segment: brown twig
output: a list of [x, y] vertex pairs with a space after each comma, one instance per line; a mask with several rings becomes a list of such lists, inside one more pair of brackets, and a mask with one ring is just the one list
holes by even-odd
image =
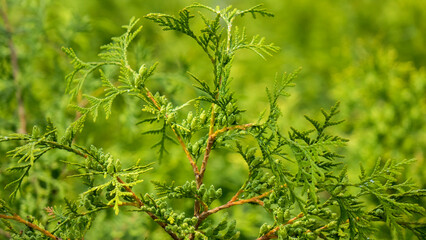
[[[206, 168], [207, 162], [210, 156], [211, 149], [213, 145], [215, 139], [213, 138], [212, 137], [214, 129], [215, 116], [214, 109], [214, 103], [212, 103], [211, 109], [211, 115], [209, 131], [209, 138], [208, 136], [205, 152], [200, 170], [196, 175], [196, 179], [197, 189], [199, 189], [203, 182], [204, 173]], [[200, 202], [197, 200], [195, 200], [194, 205], [194, 216], [199, 217], [201, 208], [200, 206]], [[191, 235], [190, 238], [193, 239], [193, 235]]]
[[119, 177], [116, 177], [117, 181], [121, 183], [127, 192], [131, 193], [134, 200], [137, 202], [138, 206], [139, 207], [145, 206], [144, 205], [141, 199], [132, 191], [130, 187], [126, 186], [124, 181]]
[[[194, 227], [197, 229], [204, 219], [205, 219], [212, 214], [224, 209], [229, 208], [236, 205], [241, 205], [247, 203], [256, 203], [262, 206], [264, 205], [263, 201], [259, 200], [267, 196], [271, 193], [273, 192], [273, 190], [269, 191], [257, 196], [253, 197], [249, 199], [238, 200], [239, 195], [244, 191], [241, 188], [227, 203], [218, 207], [205, 211], [197, 216], [198, 220]], [[189, 238], [190, 239], [194, 239], [194, 234], [191, 234]]]
[[59, 238], [53, 235], [53, 234], [46, 230], [34, 224], [23, 219], [18, 215], [17, 214], [13, 214], [12, 216], [1, 214], [0, 213], [0, 218], [6, 219], [10, 219], [24, 224], [31, 228], [41, 232], [43, 234], [48, 237], [52, 239], [58, 240]]
[[[200, 170], [200, 174], [199, 181], [198, 180], [196, 185], [201, 186], [204, 175], [210, 155], [214, 142], [219, 134], [236, 129], [245, 130], [255, 125], [251, 123], [248, 124], [240, 125], [239, 125], [228, 127], [218, 130], [214, 132], [212, 128], [210, 130], [209, 136], [208, 138], [204, 156]], [[212, 118], [213, 120], [213, 115]]]
[[[186, 155], [192, 167], [195, 176], [197, 179], [199, 175], [199, 171], [197, 166], [195, 162], [189, 152], [183, 140], [179, 134], [178, 134], [174, 128], [172, 128], [173, 131], [178, 140]], [[150, 91], [146, 88], [145, 87], [145, 91], [147, 92], [148, 99], [149, 98], [155, 106], [156, 108], [160, 110], [161, 108], [155, 99]], [[166, 116], [167, 118], [167, 115]]]
[[210, 215], [224, 209], [237, 205], [241, 205], [247, 203], [256, 203], [262, 206], [264, 205], [263, 201], [259, 200], [267, 196], [274, 191], [272, 190], [267, 192], [266, 192], [258, 196], [253, 197], [249, 199], [245, 199], [236, 201], [234, 197], [227, 203], [218, 207], [212, 209], [208, 211], [204, 212], [200, 215], [199, 219], [204, 219], [208, 217]]
[[[159, 218], [152, 213], [147, 211], [145, 211], [151, 218], [152, 219], [162, 227], [173, 239], [178, 240], [179, 240], [179, 238], [176, 234], [171, 231], [166, 229], [167, 224], [163, 222], [157, 220]], [[133, 198], [137, 203], [139, 208], [143, 206], [144, 206], [144, 204], [140, 198], [134, 193], [130, 187], [126, 186], [124, 181], [121, 178], [117, 177], [117, 181], [121, 183], [127, 192], [131, 193]]]
[[283, 226], [290, 224], [291, 224], [298, 219], [303, 217], [304, 215], [304, 213], [299, 213], [297, 216], [289, 220], [284, 224], [278, 226], [274, 228], [264, 235], [256, 239], [259, 240], [266, 240], [270, 239], [277, 238], [276, 232]]
[[12, 37], [12, 29], [8, 18], [7, 9], [7, 4], [6, 0], [2, 0], [2, 7], [0, 11], [4, 22], [7, 36], [8, 40], [8, 44], [10, 52], [10, 60], [12, 68], [12, 74], [14, 83], [16, 90], [15, 95], [17, 103], [19, 123], [18, 133], [26, 134], [26, 116], [23, 99], [22, 94], [22, 90], [20, 86], [19, 79], [19, 67], [16, 49]]

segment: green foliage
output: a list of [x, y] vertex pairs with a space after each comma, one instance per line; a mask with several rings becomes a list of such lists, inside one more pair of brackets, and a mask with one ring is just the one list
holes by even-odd
[[[269, 105], [255, 122], [246, 122], [238, 97], [231, 89], [231, 68], [240, 49], [249, 49], [264, 58], [279, 49], [258, 36], [247, 37], [245, 29], [240, 30], [234, 23], [238, 16], [274, 16], [259, 5], [245, 10], [226, 8], [213, 8], [197, 3], [182, 9], [177, 16], [153, 13], [144, 17], [166, 29], [191, 37], [212, 63], [212, 75], [200, 77], [189, 73], [196, 84], [197, 96], [181, 104], [177, 97], [158, 90], [154, 95], [151, 86], [155, 85], [157, 64], [135, 63], [130, 60], [129, 48], [143, 28], [137, 27], [139, 19], [132, 18], [121, 36], [112, 38], [111, 43], [101, 46], [99, 61], [88, 62], [77, 56], [72, 48], [62, 48], [71, 59], [74, 70], [66, 76], [68, 92], [72, 99], [71, 107], [78, 112], [77, 116], [60, 137], [57, 126], [48, 120], [44, 131], [35, 125], [31, 133], [11, 134], [0, 137], [0, 142], [17, 144], [8, 153], [8, 157], [17, 161], [9, 166], [9, 171], [19, 176], [5, 186], [11, 189], [10, 201], [0, 200], [0, 215], [2, 226], [12, 239], [83, 239], [91, 229], [96, 229], [96, 219], [112, 210], [117, 215], [126, 214], [126, 209], [138, 215], [143, 213], [162, 229], [171, 239], [239, 239], [244, 233], [239, 230], [239, 219], [229, 214], [222, 213], [239, 207], [251, 212], [261, 207], [263, 222], [259, 225], [257, 239], [369, 239], [374, 233], [376, 223], [385, 223], [391, 230], [408, 229], [420, 239], [424, 236], [424, 223], [415, 219], [424, 216], [426, 210], [415, 201], [424, 197], [426, 192], [408, 180], [400, 180], [399, 175], [410, 161], [377, 161], [371, 172], [361, 168], [359, 180], [350, 179], [340, 149], [348, 140], [332, 133], [330, 129], [344, 121], [336, 119], [339, 112], [339, 102], [328, 110], [321, 110], [321, 120], [305, 116], [311, 127], [305, 130], [292, 126], [286, 135], [281, 129], [280, 120], [283, 114], [280, 109], [281, 97], [290, 95], [287, 91], [300, 71], [276, 77], [273, 88], [265, 90]], [[112, 117], [113, 104], [123, 99], [135, 102], [143, 114], [137, 114], [143, 134], [153, 136], [148, 143], [143, 142], [137, 146], [158, 148], [157, 158], [164, 161], [158, 168], [165, 168], [175, 152], [171, 142], [180, 147], [179, 164], [188, 163], [194, 178], [180, 185], [181, 179], [176, 179], [170, 184], [161, 178], [152, 180], [156, 193], [140, 190], [141, 183], [148, 177], [154, 163], [142, 164], [132, 156], [131, 160], [123, 162], [113, 154], [82, 140], [91, 115], [94, 123], [98, 118], [100, 109], [104, 111], [105, 119]], [[66, 152], [68, 157], [60, 163], [73, 169], [60, 179], [77, 178], [82, 182], [78, 196], [67, 197], [61, 205], [44, 205], [40, 220], [31, 216], [25, 221], [16, 212], [14, 204], [26, 196], [24, 187], [38, 165], [42, 165], [56, 149]], [[220, 156], [222, 152], [238, 155], [244, 160], [248, 174], [240, 186], [231, 189], [220, 186], [221, 173], [207, 172], [211, 163], [223, 160]], [[207, 185], [205, 177], [207, 173], [219, 182]], [[15, 222], [27, 225], [24, 230], [16, 231]], [[192, 21], [204, 25], [196, 31]], [[182, 202], [189, 203], [190, 209], [178, 205]], [[194, 9], [199, 10], [198, 15], [191, 14]], [[151, 145], [157, 134], [159, 141]], [[129, 156], [120, 152], [120, 159]], [[371, 199], [375, 199], [372, 204], [365, 204]]]
[[[370, 155], [380, 153], [383, 159], [410, 157], [418, 159], [420, 164], [424, 158], [424, 145], [425, 134], [423, 121], [424, 117], [422, 113], [426, 107], [424, 99], [424, 93], [426, 89], [424, 68], [414, 72], [412, 63], [398, 61], [395, 50], [391, 49], [378, 48], [361, 59], [357, 67], [348, 67], [332, 79], [337, 84], [333, 94], [336, 98], [340, 98], [348, 93], [347, 87], [358, 96], [348, 95], [346, 102], [347, 106], [356, 106], [357, 112], [349, 112], [347, 108], [343, 114], [354, 120], [352, 124], [344, 129], [351, 132], [351, 128], [363, 129], [351, 135], [355, 146], [359, 146], [359, 151], [352, 148], [348, 149], [354, 158], [364, 158]], [[419, 172], [410, 174], [415, 178], [423, 179], [424, 173], [419, 168]], [[345, 91], [338, 79], [346, 79]], [[363, 85], [357, 84], [358, 78], [366, 78]], [[380, 142], [380, 146], [375, 146], [373, 142]], [[375, 163], [369, 163], [368, 167], [373, 167]]]

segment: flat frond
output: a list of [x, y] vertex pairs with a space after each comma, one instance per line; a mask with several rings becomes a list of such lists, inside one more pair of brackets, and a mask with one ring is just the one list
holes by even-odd
[[155, 13], [151, 13], [145, 16], [145, 18], [150, 20], [158, 24], [166, 31], [171, 30], [177, 31], [185, 34], [193, 38], [195, 38], [196, 37], [192, 30], [191, 30], [189, 22], [194, 16], [190, 14], [190, 12], [186, 9], [184, 9], [179, 12], [179, 16], [177, 17], [165, 14]]

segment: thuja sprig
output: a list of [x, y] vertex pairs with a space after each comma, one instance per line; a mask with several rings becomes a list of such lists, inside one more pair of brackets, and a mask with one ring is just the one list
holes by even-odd
[[[241, 33], [233, 25], [234, 19], [247, 13], [251, 13], [254, 17], [258, 14], [265, 16], [273, 16], [259, 6], [243, 11], [230, 7], [223, 9], [218, 8], [214, 9], [200, 4], [193, 4], [180, 12], [178, 17], [162, 14], [150, 14], [145, 17], [157, 23], [165, 30], [172, 30], [180, 32], [194, 39], [201, 47], [209, 58], [213, 66], [213, 88], [205, 81], [201, 80], [193, 74], [190, 75], [201, 85], [197, 88], [205, 93], [207, 97], [203, 97], [200, 99], [212, 103], [211, 107], [208, 112], [210, 112], [210, 124], [209, 131], [205, 145], [204, 156], [200, 168], [194, 168], [194, 174], [196, 175], [197, 187], [201, 187], [211, 151], [217, 139], [219, 133], [235, 129], [240, 129], [244, 130], [253, 126], [255, 124], [245, 124], [238, 127], [228, 128], [229, 124], [233, 125], [235, 121], [231, 121], [241, 112], [236, 106], [232, 94], [229, 90], [228, 82], [233, 58], [235, 54], [239, 49], [248, 48], [260, 54], [262, 52], [268, 54], [279, 49], [271, 44], [264, 44], [264, 40], [254, 37], [250, 43], [246, 39], [245, 30]], [[208, 20], [201, 12], [200, 15], [205, 25], [205, 27], [198, 36], [190, 27], [190, 20], [195, 17], [189, 13], [192, 8], [198, 8], [205, 9], [217, 15], [214, 19]], [[197, 216], [200, 211], [200, 203], [196, 200], [195, 213]], [[215, 126], [224, 126], [224, 129], [215, 131]], [[220, 24], [220, 20], [225, 21], [225, 27]]]
[[[286, 135], [280, 128], [279, 120], [282, 116], [279, 106], [279, 99], [283, 96], [288, 96], [287, 88], [292, 87], [298, 71], [275, 78], [274, 86], [266, 91], [269, 105], [256, 122], [250, 123], [241, 121], [244, 111], [238, 107], [238, 101], [230, 87], [232, 63], [235, 56], [241, 49], [249, 49], [264, 58], [279, 49], [272, 44], [268, 44], [259, 36], [247, 37], [244, 29], [234, 25], [235, 18], [247, 16], [274, 16], [259, 5], [246, 10], [239, 10], [231, 7], [213, 8], [196, 3], [181, 10], [177, 16], [155, 13], [144, 16], [167, 30], [176, 31], [190, 37], [203, 51], [212, 65], [212, 74], [204, 80], [191, 73], [187, 73], [196, 83], [195, 88], [201, 91], [198, 97], [178, 106], [173, 105], [173, 96], [166, 96], [158, 92], [153, 94], [149, 82], [156, 69], [157, 64], [132, 66], [128, 59], [128, 48], [141, 30], [138, 26], [138, 19], [132, 18], [127, 26], [123, 26], [125, 33], [101, 48], [98, 62], [87, 62], [79, 58], [71, 48], [63, 48], [71, 58], [75, 70], [66, 77], [68, 84], [67, 91], [72, 96], [83, 96], [88, 104], [75, 103], [71, 106], [82, 115], [67, 128], [61, 139], [53, 123], [49, 121], [44, 132], [35, 127], [31, 134], [16, 134], [8, 136], [0, 136], [0, 142], [16, 141], [22, 144], [9, 152], [9, 156], [18, 160], [9, 170], [20, 173], [20, 177], [9, 183], [7, 187], [14, 187], [10, 198], [17, 198], [23, 182], [37, 162], [42, 161], [46, 153], [54, 149], [65, 150], [78, 158], [63, 162], [75, 168], [72, 176], [82, 179], [87, 188], [76, 200], [65, 200], [65, 207], [44, 206], [50, 223], [57, 222], [51, 231], [20, 219], [2, 200], [0, 207], [0, 218], [10, 225], [7, 219], [18, 221], [53, 239], [82, 239], [99, 212], [112, 208], [117, 215], [122, 208], [145, 213], [173, 239], [238, 239], [240, 234], [236, 227], [238, 220], [226, 215], [221, 222], [215, 223], [210, 216], [241, 205], [263, 208], [270, 221], [260, 227], [257, 239], [366, 239], [373, 231], [373, 222], [385, 222], [393, 229], [400, 227], [409, 229], [421, 237], [421, 229], [425, 224], [406, 220], [416, 214], [424, 215], [424, 208], [408, 199], [425, 197], [425, 191], [418, 189], [408, 181], [402, 182], [397, 178], [398, 174], [409, 161], [387, 161], [383, 166], [379, 161], [369, 175], [363, 168], [358, 182], [350, 182], [337, 148], [344, 146], [347, 140], [331, 133], [330, 128], [341, 123], [337, 118], [339, 103], [327, 110], [321, 110], [322, 120], [304, 116], [312, 128], [303, 130], [291, 128]], [[95, 146], [84, 147], [75, 144], [75, 137], [83, 128], [90, 115], [96, 121], [100, 109], [104, 110], [106, 119], [110, 116], [114, 100], [119, 96], [130, 96], [141, 104], [140, 109], [150, 116], [140, 121], [144, 134], [159, 135], [159, 141], [152, 146], [157, 148], [160, 160], [167, 157], [167, 142], [179, 143], [194, 175], [194, 179], [189, 179], [182, 185], [169, 184], [159, 179], [153, 182], [157, 193], [137, 193], [133, 188], [144, 181], [142, 177], [151, 169], [151, 164], [141, 165], [139, 161], [133, 161], [133, 165], [124, 169], [119, 158]], [[214, 150], [221, 148], [238, 153], [247, 165], [248, 173], [244, 182], [226, 202], [214, 205], [223, 199], [221, 187], [214, 184], [208, 186], [203, 182], [210, 161], [219, 161]], [[172, 207], [175, 199], [186, 199], [193, 202], [193, 213]], [[99, 88], [92, 95], [85, 85], [88, 79], [99, 82]], [[372, 210], [364, 205], [365, 197], [372, 197], [378, 202]], [[200, 21], [203, 25], [200, 31], [193, 30], [191, 21]], [[200, 11], [196, 15], [191, 12], [196, 9]], [[105, 71], [111, 68], [119, 71]], [[205, 10], [212, 18], [206, 17]]]

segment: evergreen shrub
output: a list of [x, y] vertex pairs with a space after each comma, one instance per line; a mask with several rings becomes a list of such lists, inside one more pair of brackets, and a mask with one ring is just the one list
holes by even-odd
[[[242, 17], [270, 17], [274, 15], [259, 6], [244, 10], [228, 8], [213, 8], [197, 3], [184, 8], [176, 16], [154, 13], [144, 16], [167, 31], [176, 31], [187, 37], [205, 53], [206, 58], [199, 60], [211, 63], [210, 79], [204, 79], [193, 73], [188, 73], [200, 95], [182, 104], [160, 92], [152, 92], [149, 85], [156, 73], [157, 64], [134, 63], [129, 59], [128, 48], [143, 28], [138, 25], [139, 19], [132, 18], [121, 36], [112, 38], [110, 43], [102, 46], [97, 61], [84, 61], [70, 47], [62, 50], [71, 58], [74, 69], [67, 77], [67, 91], [73, 99], [72, 108], [78, 112], [78, 118], [61, 133], [49, 118], [44, 129], [35, 126], [30, 133], [18, 133], [0, 137], [0, 142], [18, 145], [8, 152], [11, 164], [8, 170], [15, 178], [5, 186], [11, 193], [9, 198], [0, 199], [0, 216], [3, 228], [11, 239], [83, 239], [94, 224], [96, 217], [102, 212], [112, 210], [117, 215], [129, 211], [146, 216], [145, 221], [151, 221], [160, 227], [173, 239], [238, 239], [245, 234], [239, 231], [238, 222], [244, 220], [225, 213], [231, 208], [244, 208], [245, 212], [262, 208], [261, 213], [269, 219], [259, 226], [257, 239], [369, 239], [374, 237], [376, 223], [385, 223], [392, 232], [407, 229], [420, 239], [425, 237], [425, 224], [415, 220], [424, 215], [424, 208], [417, 203], [426, 193], [407, 180], [399, 179], [400, 173], [412, 160], [378, 160], [371, 169], [361, 168], [361, 175], [355, 180], [348, 178], [346, 165], [339, 152], [348, 140], [333, 134], [331, 128], [344, 122], [337, 117], [339, 110], [338, 102], [328, 110], [321, 110], [321, 119], [304, 116], [312, 128], [306, 129], [290, 128], [286, 133], [280, 128], [278, 120], [282, 116], [279, 106], [280, 97], [289, 96], [288, 88], [292, 87], [298, 71], [275, 77], [274, 86], [265, 90], [269, 103], [256, 122], [245, 122], [244, 113], [231, 87], [231, 70], [235, 55], [243, 49], [251, 50], [263, 58], [273, 54], [279, 48], [259, 36], [248, 37], [244, 29], [234, 26], [235, 19]], [[138, 122], [146, 134], [151, 135], [155, 144], [141, 143], [140, 147], [152, 147], [162, 163], [154, 167], [167, 168], [168, 146], [173, 143], [181, 147], [182, 168], [189, 167], [194, 175], [182, 184], [156, 179], [150, 182], [155, 186], [155, 193], [141, 192], [137, 189], [155, 165], [144, 160], [133, 159], [129, 165], [96, 144], [85, 146], [79, 144], [79, 137], [90, 118], [95, 122], [103, 111], [106, 120], [111, 116], [114, 101], [120, 98], [131, 99], [139, 104], [146, 117]], [[37, 172], [37, 165], [49, 158], [48, 153], [56, 150], [65, 152], [73, 156], [59, 163], [73, 169], [68, 177], [80, 179], [86, 186], [79, 196], [67, 196], [62, 206], [39, 205], [40, 219], [30, 216], [20, 216], [14, 209], [14, 202], [24, 201], [30, 177]], [[243, 183], [228, 196], [219, 185], [205, 183], [205, 174], [221, 179], [221, 173], [207, 170], [212, 161], [222, 161], [221, 154], [237, 153], [249, 171]], [[47, 183], [65, 181], [52, 172], [44, 178]], [[184, 210], [182, 202], [191, 204], [193, 211]], [[94, 86], [102, 90], [87, 93]], [[371, 197], [375, 203], [365, 204]], [[195, 21], [200, 28], [194, 27], [191, 21]]]

